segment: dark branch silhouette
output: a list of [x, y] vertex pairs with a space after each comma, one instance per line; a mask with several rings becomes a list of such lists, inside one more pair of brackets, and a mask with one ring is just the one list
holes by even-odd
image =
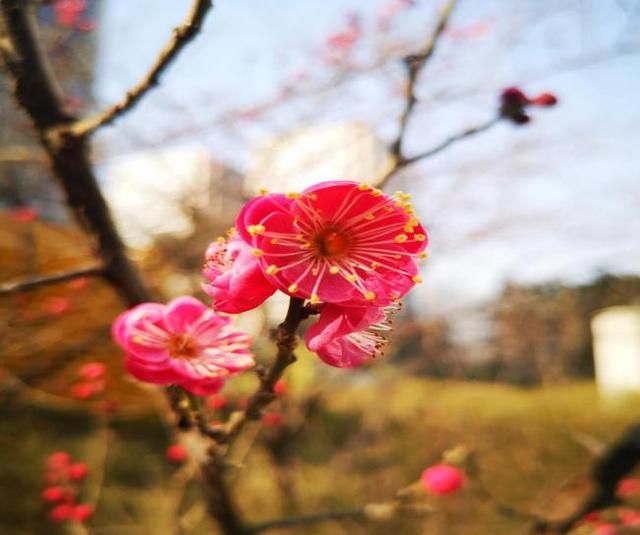
[[42, 286], [65, 282], [83, 277], [95, 277], [103, 275], [103, 267], [90, 267], [53, 275], [47, 275], [32, 277], [18, 281], [6, 283], [0, 285], [0, 295], [7, 295], [34, 290]]

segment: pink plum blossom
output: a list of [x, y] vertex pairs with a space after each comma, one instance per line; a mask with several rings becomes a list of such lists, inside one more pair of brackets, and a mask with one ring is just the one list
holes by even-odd
[[217, 310], [227, 313], [240, 313], [258, 306], [274, 293], [276, 288], [263, 275], [258, 258], [252, 254], [252, 248], [235, 234], [228, 240], [221, 238], [209, 245], [205, 255], [206, 260], [203, 273], [208, 282], [203, 285], [203, 289], [212, 299], [212, 306]]
[[310, 350], [316, 352], [323, 361], [332, 366], [343, 368], [351, 368], [359, 366], [372, 358], [381, 355], [388, 341], [385, 335], [390, 329], [388, 317], [392, 311], [376, 307], [344, 307], [328, 304], [323, 307], [318, 321], [307, 330], [305, 341]]
[[126, 352], [125, 366], [128, 372], [139, 380], [155, 384], [176, 384], [196, 395], [210, 395], [221, 389], [226, 378], [249, 368], [255, 363], [249, 349], [250, 339], [247, 334], [231, 329], [229, 317], [221, 316], [193, 297], [179, 297], [165, 305], [154, 303], [140, 304], [124, 312], [114, 321], [112, 332], [115, 340]]
[[236, 224], [240, 237], [254, 248], [252, 254], [259, 259], [262, 270], [279, 289], [294, 297], [309, 299], [311, 303], [331, 303], [346, 306], [385, 306], [405, 295], [420, 280], [416, 259], [423, 258], [428, 239], [426, 232], [414, 214], [407, 195], [399, 192], [393, 197], [377, 189], [350, 181], [333, 181], [318, 184], [305, 190], [300, 194], [270, 194], [257, 197], [245, 205], [239, 215]]
[[464, 472], [460, 468], [445, 464], [438, 464], [430, 467], [424, 470], [421, 476], [421, 481], [426, 491], [435, 495], [450, 495], [455, 493], [460, 489], [464, 482], [465, 478]]

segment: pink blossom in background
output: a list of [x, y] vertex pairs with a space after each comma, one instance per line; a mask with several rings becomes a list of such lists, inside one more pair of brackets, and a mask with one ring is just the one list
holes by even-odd
[[90, 362], [85, 364], [78, 370], [77, 374], [81, 379], [88, 380], [95, 380], [103, 377], [106, 371], [106, 367], [103, 363], [95, 362]]
[[622, 524], [625, 526], [634, 527], [640, 527], [640, 512], [629, 508], [619, 508], [618, 511], [618, 515]]
[[69, 391], [69, 395], [73, 398], [81, 401], [85, 401], [90, 399], [101, 393], [103, 389], [103, 385], [98, 384], [93, 382], [80, 382], [72, 385]]
[[169, 462], [177, 464], [183, 463], [188, 457], [187, 451], [183, 445], [179, 444], [175, 444], [168, 447], [165, 452], [165, 457]]
[[631, 496], [640, 494], [640, 479], [632, 478], [627, 478], [619, 481], [616, 491], [617, 496], [621, 498], [629, 497]]
[[57, 23], [63, 26], [74, 27], [79, 23], [82, 15], [87, 8], [87, 4], [86, 0], [54, 0], [53, 7]]
[[420, 279], [416, 260], [423, 257], [428, 240], [426, 232], [416, 217], [406, 194], [400, 193], [392, 197], [366, 185], [345, 181], [323, 182], [307, 189], [300, 194], [273, 194], [257, 197], [244, 206], [237, 219], [237, 227], [240, 237], [253, 248], [253, 255], [258, 258], [263, 272], [275, 286], [292, 296], [307, 299], [312, 303], [332, 303], [347, 306], [384, 306], [403, 297]]
[[390, 329], [388, 318], [390, 312], [378, 307], [346, 307], [328, 304], [323, 307], [318, 321], [307, 330], [305, 337], [305, 342], [310, 351], [316, 352], [323, 361], [332, 366], [343, 368], [351, 368], [359, 366], [372, 358], [381, 355], [388, 342], [386, 335]]
[[226, 378], [252, 367], [255, 361], [249, 350], [250, 340], [249, 335], [232, 330], [229, 317], [221, 316], [193, 297], [180, 297], [165, 305], [154, 303], [144, 303], [124, 312], [114, 321], [112, 329], [113, 337], [126, 353], [125, 366], [128, 372], [139, 380], [155, 384], [176, 384], [196, 395], [210, 395], [220, 390]]
[[456, 493], [462, 486], [465, 480], [465, 475], [462, 470], [453, 466], [445, 464], [438, 464], [430, 467], [424, 470], [421, 476], [421, 481], [426, 491], [432, 494], [445, 496]]
[[88, 474], [89, 470], [88, 466], [84, 463], [74, 463], [68, 467], [68, 471], [67, 471], [69, 479], [73, 481], [80, 481], [84, 479]]
[[609, 523], [605, 523], [597, 525], [593, 528], [593, 532], [597, 535], [616, 535], [618, 532], [616, 525]]
[[203, 273], [208, 282], [203, 285], [203, 289], [212, 299], [212, 306], [217, 310], [228, 313], [238, 313], [255, 308], [261, 304], [275, 292], [275, 286], [263, 276], [258, 258], [252, 254], [252, 248], [237, 236], [233, 235], [228, 241], [222, 238], [210, 244], [205, 255], [205, 263]]
[[64, 498], [66, 494], [64, 489], [59, 486], [51, 486], [53, 487], [48, 487], [44, 489], [41, 495], [42, 500], [46, 502], [53, 503], [60, 501]]
[[19, 207], [13, 210], [12, 214], [14, 221], [21, 223], [31, 222], [38, 218], [38, 213], [37, 209], [30, 207], [22, 206], [24, 207]]
[[70, 520], [74, 505], [65, 503], [64, 504], [60, 504], [55, 507], [49, 512], [49, 516], [54, 523], [60, 523]]

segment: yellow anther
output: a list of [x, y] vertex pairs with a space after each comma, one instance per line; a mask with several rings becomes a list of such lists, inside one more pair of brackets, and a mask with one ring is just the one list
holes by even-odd
[[226, 243], [226, 239], [223, 237], [218, 237], [216, 240], [217, 243], [220, 244], [224, 244]]
[[264, 233], [266, 229], [263, 225], [259, 224], [257, 225], [249, 225], [247, 228], [248, 233], [253, 236], [259, 235]]
[[304, 195], [311, 200], [317, 200], [317, 194], [313, 193], [308, 193]]
[[383, 191], [379, 189], [375, 188], [371, 190], [371, 194], [374, 196], [381, 196], [383, 195]]
[[429, 255], [428, 254], [427, 252], [421, 252], [417, 254], [417, 258], [421, 260], [427, 259]]
[[358, 189], [362, 191], [366, 191], [371, 188], [370, 187], [369, 185], [365, 183], [362, 183], [358, 185]]
[[278, 240], [274, 238], [270, 240], [270, 243], [273, 244], [278, 244]]
[[331, 266], [329, 270], [329, 271], [331, 274], [335, 274], [339, 273], [340, 269], [338, 266]]
[[397, 191], [394, 193], [395, 197], [396, 197], [401, 200], [406, 201], [411, 199], [411, 195], [401, 191]]
[[268, 189], [264, 188], [260, 188], [258, 191], [259, 195], [264, 196], [269, 194], [269, 193]]
[[377, 296], [376, 295], [374, 292], [370, 291], [366, 291], [363, 295], [366, 300], [371, 301], [375, 300]]
[[311, 243], [307, 242], [306, 242], [299, 246], [300, 249], [309, 249], [311, 247]]
[[410, 225], [405, 225], [403, 229], [406, 233], [413, 233], [415, 228]]
[[414, 240], [417, 241], [422, 242], [426, 240], [426, 235], [422, 234], [415, 234], [414, 236]]
[[411, 217], [407, 223], [407, 224], [413, 227], [419, 226], [419, 222], [417, 218], [413, 217], [412, 218]]
[[226, 235], [230, 237], [234, 236], [236, 234], [236, 230], [235, 227], [231, 227], [226, 231]]
[[380, 267], [380, 263], [374, 261], [374, 262], [371, 263], [370, 266], [372, 269], [376, 269]]
[[272, 264], [271, 266], [270, 264], [266, 270], [266, 273], [270, 275], [274, 275], [278, 272], [278, 268], [277, 266]]
[[252, 254], [257, 257], [260, 257], [264, 255], [264, 252], [260, 249], [253, 249]]
[[319, 273], [319, 269], [317, 268], [313, 268], [311, 271], [311, 272], [313, 276], [317, 276]]
[[318, 295], [314, 293], [310, 297], [310, 303], [312, 304], [316, 304], [320, 302], [320, 299]]
[[375, 219], [375, 215], [373, 214], [369, 214], [365, 216], [365, 219], [370, 221]]
[[298, 285], [296, 284], [291, 284], [288, 288], [288, 292], [292, 294], [296, 293], [298, 289]]
[[405, 234], [400, 234], [394, 237], [395, 241], [399, 243], [403, 243], [407, 241], [408, 240], [408, 236]]
[[287, 198], [292, 199], [296, 199], [300, 198], [301, 194], [298, 192], [289, 192], [285, 194]]
[[412, 277], [412, 280], [416, 283], [420, 283], [424, 281], [420, 275], [416, 275]]
[[347, 275], [346, 280], [351, 283], [355, 283], [357, 279], [358, 278], [354, 275], [350, 274], [351, 275]]

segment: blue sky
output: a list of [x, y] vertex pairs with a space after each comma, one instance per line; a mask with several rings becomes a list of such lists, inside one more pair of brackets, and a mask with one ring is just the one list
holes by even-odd
[[[533, 123], [523, 129], [504, 124], [408, 170], [398, 182], [414, 196], [432, 235], [432, 257], [425, 270], [426, 282], [417, 300], [438, 311], [487, 298], [507, 280], [534, 282], [552, 279], [585, 280], [604, 269], [636, 274], [640, 269], [640, 134], [640, 108], [636, 99], [640, 92], [640, 1], [617, 2], [558, 0], [462, 1], [452, 17], [453, 32], [445, 37], [418, 85], [419, 104], [407, 138], [407, 152], [425, 150], [446, 137], [492, 116], [498, 91], [507, 85], [520, 84], [530, 93], [548, 90], [558, 94], [561, 103], [556, 109], [536, 111]], [[221, 124], [218, 119], [226, 110], [250, 106], [272, 98], [295, 71], [305, 70], [318, 85], [329, 76], [318, 57], [326, 35], [341, 28], [347, 11], [360, 12], [366, 34], [355, 57], [366, 62], [381, 45], [401, 41], [408, 47], [420, 44], [433, 24], [438, 2], [418, 0], [417, 6], [398, 19], [390, 38], [383, 42], [372, 27], [383, 0], [219, 0], [201, 35], [181, 55], [162, 80], [161, 87], [121, 121], [98, 136], [102, 159], [108, 162], [151, 147], [191, 144], [205, 145], [212, 158], [246, 170], [256, 143], [299, 127], [349, 121], [365, 122], [386, 142], [394, 136], [402, 100], [397, 93], [404, 75], [397, 61], [318, 96], [293, 99], [263, 120]], [[142, 76], [177, 22], [183, 19], [190, 2], [173, 0], [138, 0], [134, 2], [102, 2], [96, 94], [101, 107], [117, 99]]]

